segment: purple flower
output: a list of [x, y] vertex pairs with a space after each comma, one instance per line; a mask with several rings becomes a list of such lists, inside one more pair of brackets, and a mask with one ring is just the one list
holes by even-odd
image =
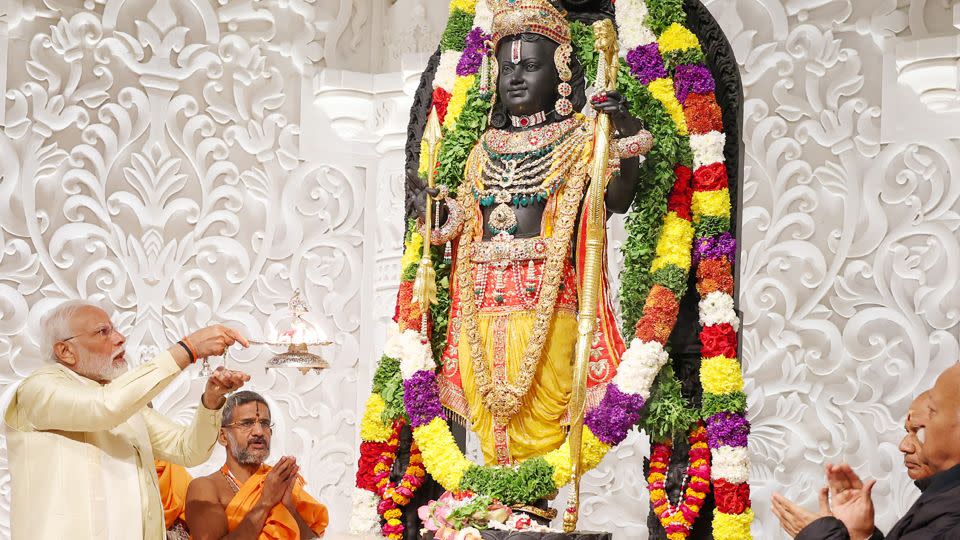
[[641, 395], [624, 393], [614, 383], [610, 383], [600, 404], [595, 408], [587, 412], [584, 422], [598, 439], [612, 446], [619, 444], [626, 437], [627, 433], [640, 419], [639, 413], [644, 405], [644, 399]]
[[667, 74], [663, 59], [658, 48], [658, 44], [656, 42], [636, 47], [627, 53], [626, 60], [631, 69], [631, 73], [645, 86], [654, 80], [667, 77]]
[[465, 47], [457, 66], [456, 70], [457, 76], [466, 76], [474, 74], [478, 72], [484, 55], [487, 51], [487, 47], [486, 42], [491, 39], [491, 35], [482, 32], [480, 28], [476, 27], [469, 32], [465, 40]]
[[416, 372], [411, 378], [403, 381], [404, 389], [404, 404], [413, 429], [427, 424], [436, 417], [445, 418], [442, 408], [436, 374], [431, 371], [424, 370]]
[[714, 81], [708, 69], [702, 65], [688, 65], [677, 66], [674, 76], [674, 83], [678, 99], [681, 104], [685, 103], [687, 97], [690, 93], [705, 94], [714, 92], [715, 88]]
[[726, 256], [731, 263], [734, 263], [737, 246], [736, 245], [736, 240], [730, 232], [725, 232], [717, 236], [696, 239], [693, 259], [695, 264], [704, 259], [719, 259]]
[[722, 412], [714, 415], [707, 419], [707, 426], [708, 444], [710, 448], [717, 448], [722, 446], [739, 447], [746, 447], [750, 430], [749, 422], [742, 416], [738, 414], [726, 412]]

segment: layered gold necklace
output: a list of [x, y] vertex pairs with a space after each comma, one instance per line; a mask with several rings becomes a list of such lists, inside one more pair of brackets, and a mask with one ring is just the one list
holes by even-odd
[[[540, 360], [553, 317], [579, 207], [587, 182], [587, 165], [580, 157], [589, 135], [584, 129], [584, 123], [577, 121], [574, 128], [581, 132], [570, 139], [578, 145], [558, 145], [550, 152], [558, 166], [547, 169], [546, 175], [559, 175], [566, 178], [558, 203], [556, 223], [548, 244], [541, 284], [541, 291], [535, 310], [534, 325], [515, 381], [494, 381], [489, 365], [485, 358], [483, 345], [478, 329], [476, 296], [471, 281], [473, 274], [471, 255], [473, 239], [480, 217], [479, 212], [470, 212], [459, 243], [456, 276], [460, 295], [461, 319], [470, 349], [476, 386], [484, 405], [494, 417], [494, 422], [503, 427], [520, 411], [523, 401], [531, 386]], [[492, 159], [479, 145], [472, 152], [467, 164], [465, 183], [470, 186], [483, 186], [481, 175], [488, 169], [482, 161]], [[471, 190], [460, 189], [461, 204], [468, 204]], [[529, 144], [529, 133], [511, 134], [526, 137]], [[513, 147], [522, 151], [523, 143]], [[547, 144], [557, 140], [546, 137]], [[556, 128], [570, 127], [553, 124]], [[540, 183], [550, 180], [542, 177]]]

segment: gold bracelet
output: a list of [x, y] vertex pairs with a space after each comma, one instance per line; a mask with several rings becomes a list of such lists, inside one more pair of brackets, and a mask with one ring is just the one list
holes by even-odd
[[438, 229], [433, 229], [430, 238], [432, 245], [443, 245], [459, 235], [465, 221], [465, 211], [459, 202], [449, 197], [445, 197], [444, 200], [448, 210], [448, 216], [443, 226]]

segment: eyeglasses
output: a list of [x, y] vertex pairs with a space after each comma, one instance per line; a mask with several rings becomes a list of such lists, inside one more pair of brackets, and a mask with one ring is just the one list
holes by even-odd
[[96, 335], [103, 339], [106, 339], [113, 334], [116, 330], [112, 325], [106, 325], [89, 332], [85, 332], [60, 340], [64, 342], [77, 338], [81, 336], [88, 335], [92, 336]]
[[271, 421], [266, 419], [257, 421], [257, 420], [248, 419], [221, 426], [223, 427], [231, 427], [236, 428], [244, 432], [248, 432], [252, 430], [255, 425], [259, 424], [259, 425], [264, 432], [271, 431], [275, 425]]

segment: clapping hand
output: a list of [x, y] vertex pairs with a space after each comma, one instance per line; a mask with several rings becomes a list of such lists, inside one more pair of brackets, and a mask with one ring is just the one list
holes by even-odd
[[844, 523], [852, 540], [866, 540], [874, 533], [874, 508], [871, 496], [876, 480], [870, 480], [865, 485], [848, 464], [835, 465], [827, 464], [826, 471], [830, 495], [830, 508], [834, 516]]
[[808, 525], [817, 519], [831, 515], [828, 499], [828, 488], [825, 487], [820, 490], [819, 503], [819, 513], [811, 512], [805, 509], [776, 492], [772, 498], [773, 508], [773, 512], [779, 520], [782, 528], [793, 538], [803, 529]]

